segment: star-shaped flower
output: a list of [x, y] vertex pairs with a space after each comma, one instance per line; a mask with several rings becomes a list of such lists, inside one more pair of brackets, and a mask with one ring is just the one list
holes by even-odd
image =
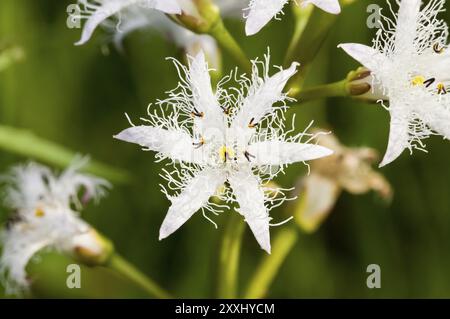
[[101, 179], [87, 175], [80, 174], [76, 171], [84, 162], [76, 162], [59, 176], [55, 176], [48, 168], [34, 163], [15, 167], [11, 171], [4, 179], [11, 184], [6, 191], [5, 203], [13, 210], [13, 214], [0, 234], [0, 241], [3, 247], [0, 263], [0, 276], [4, 281], [8, 293], [19, 293], [27, 288], [29, 283], [27, 279], [25, 268], [32, 257], [39, 251], [45, 248], [50, 248], [73, 255], [87, 255], [91, 258], [98, 257], [105, 253], [104, 243], [94, 229], [88, 224], [79, 218], [78, 213], [71, 208], [72, 204], [80, 209], [81, 203], [77, 195], [82, 188], [85, 192], [82, 201], [86, 201], [91, 198], [97, 199], [105, 194], [105, 187], [109, 187], [109, 183]]
[[402, 0], [400, 6], [399, 11], [394, 20], [388, 18], [384, 18], [385, 23], [375, 36], [373, 47], [357, 44], [344, 44], [340, 45], [348, 54], [372, 71], [375, 81], [374, 85], [380, 86], [389, 100], [389, 110], [391, 118], [389, 141], [386, 153], [380, 167], [388, 164], [395, 160], [406, 149], [411, 150], [415, 149], [425, 150], [424, 140], [433, 134], [441, 135], [445, 138], [450, 138], [450, 96], [446, 95], [450, 81], [450, 54], [446, 51], [447, 45], [448, 28], [445, 22], [437, 18], [438, 14], [444, 10], [445, 0], [431, 0], [421, 9], [421, 0]]
[[[195, 58], [190, 58], [189, 69], [176, 62], [181, 78], [178, 88], [170, 92], [169, 98], [158, 103], [160, 108], [153, 113], [149, 112], [148, 125], [133, 126], [116, 135], [117, 139], [138, 144], [148, 150], [157, 152], [157, 159], [170, 159], [175, 170], [164, 175], [170, 189], [178, 193], [174, 196], [163, 189], [172, 204], [160, 229], [160, 239], [166, 238], [184, 224], [197, 210], [209, 211], [217, 214], [222, 208], [210, 200], [221, 186], [226, 185], [228, 189], [220, 195], [225, 202], [237, 202], [239, 206], [238, 212], [244, 217], [262, 248], [270, 253], [269, 214], [270, 204], [279, 205], [285, 198], [274, 198], [265, 193], [264, 183], [276, 176], [288, 164], [310, 160], [330, 155], [332, 151], [324, 147], [312, 144], [299, 143], [303, 133], [287, 137], [291, 131], [285, 131], [283, 112], [286, 108], [287, 95], [282, 93], [283, 89], [290, 77], [295, 74], [298, 64], [294, 62], [289, 69], [281, 70], [273, 76], [268, 76], [269, 60], [268, 55], [265, 62], [253, 61], [253, 73], [250, 79], [244, 76], [231, 75], [222, 80], [215, 93], [210, 82], [209, 70], [203, 53], [199, 53]], [[233, 78], [238, 79], [239, 87], [225, 89], [224, 85]], [[259, 64], [263, 66], [262, 78], [258, 69]], [[278, 193], [284, 193], [281, 188]]]
[[[193, 0], [174, 0], [170, 1], [164, 6], [156, 6], [157, 2], [153, 2], [153, 6], [149, 0], [139, 1], [130, 1], [125, 5], [115, 7], [114, 13], [110, 16], [108, 16], [102, 12], [114, 12], [107, 9], [112, 6], [114, 1], [106, 0], [101, 1], [101, 5], [94, 6], [89, 2], [85, 0], [80, 2], [82, 10], [82, 14], [76, 13], [71, 15], [73, 20], [87, 19], [88, 20], [84, 27], [82, 38], [77, 44], [79, 45], [84, 44], [89, 40], [95, 28], [99, 25], [113, 35], [115, 45], [120, 48], [124, 37], [137, 30], [155, 30], [161, 33], [176, 45], [184, 50], [188, 55], [195, 55], [201, 50], [203, 50], [209, 61], [215, 68], [220, 68], [220, 51], [214, 38], [205, 34], [197, 34], [179, 25], [166, 16], [166, 13], [180, 13], [191, 16], [196, 19], [201, 17]], [[220, 10], [222, 16], [238, 17], [241, 13], [244, 6], [241, 0], [218, 0], [216, 3]], [[125, 3], [127, 0], [115, 0]]]
[[[290, 0], [251, 0], [249, 6], [249, 12], [246, 18], [246, 35], [253, 35], [259, 32], [266, 24], [280, 13], [282, 12], [283, 8]], [[297, 0], [301, 6], [312, 4], [325, 11], [334, 14], [339, 14], [341, 10], [338, 0]]]
[[80, 5], [81, 12], [71, 16], [73, 20], [83, 19], [87, 20], [83, 28], [81, 39], [75, 44], [81, 45], [87, 42], [91, 37], [96, 28], [101, 24], [106, 23], [108, 19], [115, 17], [120, 21], [122, 14], [127, 14], [128, 10], [133, 9], [157, 11], [169, 14], [180, 14], [182, 9], [178, 1], [181, 0], [77, 0]]

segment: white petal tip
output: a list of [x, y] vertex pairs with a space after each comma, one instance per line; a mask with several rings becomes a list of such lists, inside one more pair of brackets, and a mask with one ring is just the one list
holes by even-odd
[[259, 30], [254, 30], [254, 28], [248, 27], [246, 26], [245, 30], [246, 36], [252, 36], [256, 34], [256, 32], [257, 34]]
[[261, 21], [259, 21], [253, 18], [248, 18], [246, 23], [245, 26], [245, 32], [247, 36], [251, 36], [256, 34], [269, 22], [263, 21], [266, 23], [261, 23]]
[[379, 166], [377, 167], [382, 168], [391, 163], [393, 161], [389, 160], [390, 161], [386, 160], [383, 160], [379, 165]]
[[170, 234], [169, 234], [161, 229], [159, 235], [159, 241], [161, 241], [168, 237]]

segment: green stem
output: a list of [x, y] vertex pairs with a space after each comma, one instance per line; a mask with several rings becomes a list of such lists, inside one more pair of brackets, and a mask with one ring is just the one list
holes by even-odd
[[219, 254], [218, 276], [217, 289], [217, 296], [220, 298], [225, 298], [229, 299], [237, 297], [237, 284], [239, 265], [241, 247], [245, 224], [239, 214], [230, 214], [228, 224], [225, 229], [220, 247]]
[[294, 33], [291, 40], [286, 56], [284, 65], [287, 67], [294, 61], [296, 60], [297, 47], [304, 31], [307, 25], [312, 12], [314, 7], [312, 5], [304, 7], [299, 7], [297, 4], [293, 3], [293, 8], [295, 16], [295, 26]]
[[299, 103], [303, 103], [311, 100], [318, 99], [333, 97], [343, 97], [350, 96], [348, 89], [348, 80], [342, 80], [337, 82], [336, 82], [305, 89], [295, 92], [290, 93], [290, 97], [291, 96], [296, 99]]
[[208, 34], [215, 38], [221, 48], [230, 54], [243, 69], [247, 72], [251, 73], [252, 69], [252, 66], [250, 61], [239, 45], [229, 32], [221, 19], [209, 30]]
[[318, 53], [329, 33], [338, 16], [327, 13], [322, 10], [315, 8], [313, 8], [311, 13], [309, 13], [306, 26], [300, 26], [302, 29], [299, 38], [295, 40], [290, 49], [288, 58], [285, 60], [287, 66], [294, 61], [299, 61], [301, 64], [299, 71], [288, 83], [288, 87], [298, 90], [302, 88], [307, 74], [311, 65]]
[[152, 280], [142, 273], [131, 264], [119, 255], [115, 253], [111, 258], [107, 266], [111, 269], [117, 272], [146, 291], [151, 297], [161, 299], [168, 299], [172, 298], [169, 293], [160, 287]]
[[264, 256], [261, 262], [253, 276], [250, 280], [248, 287], [244, 295], [244, 298], [253, 299], [262, 298], [266, 296], [269, 288], [286, 258], [293, 248], [298, 239], [298, 232], [294, 225], [290, 227], [285, 227], [279, 230], [273, 241], [272, 248], [272, 254], [270, 255]]

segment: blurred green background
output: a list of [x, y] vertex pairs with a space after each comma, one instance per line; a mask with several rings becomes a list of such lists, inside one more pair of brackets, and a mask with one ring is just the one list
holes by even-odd
[[[0, 73], [0, 124], [29, 129], [40, 136], [129, 172], [134, 179], [128, 184], [116, 184], [108, 197], [97, 206], [91, 205], [84, 213], [83, 217], [114, 241], [118, 252], [178, 297], [203, 298], [212, 296], [218, 242], [223, 227], [217, 230], [198, 213], [172, 236], [162, 242], [158, 242], [158, 230], [170, 203], [159, 190], [161, 164], [154, 164], [154, 153], [140, 151], [137, 146], [113, 140], [112, 135], [127, 127], [126, 112], [135, 120], [144, 115], [148, 104], [164, 96], [164, 92], [175, 87], [177, 82], [175, 69], [164, 57], [179, 56], [180, 50], [155, 32], [135, 32], [126, 38], [122, 54], [109, 44], [109, 36], [99, 30], [86, 46], [76, 47], [72, 44], [79, 39], [80, 30], [66, 28], [66, 8], [70, 1], [41, 0], [1, 0], [0, 5], [0, 43], [18, 45], [25, 51], [26, 60]], [[450, 172], [449, 168], [450, 144], [435, 136], [428, 143], [429, 154], [416, 152], [413, 157], [406, 153], [382, 171], [396, 190], [391, 205], [385, 204], [373, 194], [357, 197], [344, 193], [333, 212], [318, 232], [312, 235], [302, 234], [299, 242], [284, 263], [268, 297], [286, 298], [371, 297], [450, 297]], [[290, 113], [296, 112], [299, 131], [313, 119], [315, 124], [332, 128], [344, 144], [358, 146], [371, 146], [383, 153], [387, 144], [389, 115], [381, 106], [344, 99], [331, 99], [304, 104], [293, 108]], [[28, 266], [34, 279], [33, 296], [38, 297], [132, 298], [145, 296], [139, 289], [108, 270], [83, 268], [82, 289], [67, 290], [65, 266], [72, 260], [55, 254], [43, 253], [39, 261]], [[366, 6], [371, 3], [380, 3], [387, 9], [385, 2], [360, 0], [342, 13], [317, 59], [311, 73], [309, 84], [338, 81], [358, 65], [336, 46], [343, 42], [369, 43], [374, 31], [366, 27]], [[290, 39], [293, 23], [292, 14], [288, 12], [281, 22], [272, 23], [255, 37], [245, 38], [242, 22], [226, 20], [227, 24], [250, 57], [262, 56], [270, 45], [273, 64], [281, 64]], [[244, 286], [264, 252], [259, 248], [251, 233], [246, 229], [241, 261], [240, 286]], [[366, 266], [373, 263], [381, 265], [382, 289], [369, 290], [366, 286]], [[289, 187], [306, 171], [304, 165], [292, 165], [278, 182]], [[4, 171], [10, 166], [27, 159], [1, 151], [0, 170]], [[228, 212], [214, 219], [224, 227]], [[234, 67], [233, 62], [225, 55], [225, 71]], [[278, 221], [281, 210], [274, 210], [271, 214]], [[8, 212], [2, 207], [0, 218], [5, 219]]]

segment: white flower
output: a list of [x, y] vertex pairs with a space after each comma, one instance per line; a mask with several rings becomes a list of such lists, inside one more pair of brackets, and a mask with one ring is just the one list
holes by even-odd
[[[79, 1], [83, 6], [84, 10], [82, 15], [72, 15], [72, 19], [88, 18], [88, 22], [85, 25], [82, 38], [77, 44], [80, 45], [86, 43], [90, 38], [95, 28], [99, 25], [106, 29], [114, 34], [114, 41], [117, 46], [120, 47], [125, 36], [134, 31], [145, 29], [153, 29], [160, 32], [172, 41], [179, 47], [184, 49], [187, 54], [192, 55], [196, 55], [200, 50], [204, 51], [214, 68], [220, 68], [220, 52], [216, 42], [210, 35], [199, 35], [177, 24], [169, 19], [165, 13], [182, 13], [195, 17], [199, 16], [198, 10], [192, 0], [172, 0], [170, 7], [157, 7], [146, 5], [149, 0], [141, 1], [129, 1], [127, 5], [116, 7], [118, 10], [112, 15], [116, 18], [111, 20], [111, 16], [102, 15], [102, 12], [111, 5], [111, 0], [102, 0], [102, 6], [87, 6], [87, 0]], [[242, 0], [218, 0], [217, 4], [221, 10], [221, 15], [234, 17], [243, 9]], [[173, 10], [175, 7], [174, 3], [178, 4], [178, 10]], [[117, 1], [128, 2], [124, 0], [115, 0]], [[90, 19], [95, 22], [89, 23]], [[99, 17], [104, 19], [100, 21]], [[154, 10], [158, 8], [161, 10]]]
[[138, 8], [141, 10], [155, 10], [170, 14], [181, 14], [181, 7], [177, 0], [77, 0], [80, 5], [81, 13], [78, 15], [73, 15], [72, 18], [77, 19], [85, 19], [87, 20], [83, 28], [81, 39], [75, 44], [80, 45], [85, 43], [89, 40], [97, 26], [105, 22], [112, 17], [117, 17], [120, 22], [121, 14], [131, 8]]
[[85, 161], [77, 161], [59, 176], [55, 176], [48, 168], [34, 163], [14, 167], [9, 175], [4, 178], [10, 184], [6, 191], [5, 203], [13, 211], [13, 215], [7, 223], [6, 227], [0, 233], [0, 240], [4, 249], [0, 260], [0, 274], [8, 293], [19, 293], [28, 288], [28, 283], [25, 268], [29, 261], [36, 253], [44, 248], [50, 248], [59, 251], [74, 254], [79, 249], [94, 255], [101, 254], [103, 248], [98, 239], [96, 231], [78, 217], [78, 213], [72, 209], [70, 205], [81, 206], [77, 193], [83, 188], [84, 192], [83, 202], [91, 198], [96, 199], [104, 195], [105, 189], [109, 184], [101, 179], [78, 173], [77, 170]]
[[[289, 78], [296, 73], [298, 63], [293, 63], [289, 69], [282, 70], [270, 77], [268, 73], [268, 55], [265, 62], [253, 61], [253, 73], [250, 79], [243, 76], [239, 78], [232, 74], [220, 82], [215, 93], [210, 82], [209, 70], [203, 53], [199, 53], [195, 58], [190, 58], [189, 69], [176, 62], [181, 80], [177, 89], [171, 91], [168, 99], [157, 103], [160, 107], [144, 119], [149, 125], [133, 126], [119, 133], [115, 138], [141, 145], [146, 150], [156, 151], [158, 160], [169, 159], [174, 169], [171, 173], [166, 170], [163, 176], [168, 182], [168, 188], [178, 193], [173, 197], [163, 186], [163, 191], [168, 197], [172, 204], [160, 229], [160, 239], [166, 238], [180, 227], [196, 212], [201, 209], [206, 218], [205, 211], [219, 213], [223, 207], [208, 201], [213, 196], [219, 196], [227, 203], [235, 201], [239, 204], [238, 212], [243, 216], [263, 249], [270, 253], [269, 216], [270, 205], [280, 205], [286, 197], [276, 199], [265, 194], [263, 184], [277, 175], [288, 164], [310, 160], [326, 156], [332, 153], [329, 149], [311, 144], [301, 144], [300, 140], [305, 134], [287, 136], [291, 131], [285, 132], [283, 112], [286, 108], [285, 102], [290, 99], [281, 92]], [[238, 79], [239, 87], [226, 89], [223, 86], [232, 78]], [[217, 190], [225, 184], [226, 191], [218, 195]], [[257, 69], [260, 64], [264, 67], [262, 77]], [[283, 193], [281, 188], [277, 194]], [[282, 105], [272, 106], [277, 103]]]
[[[246, 18], [246, 35], [253, 35], [259, 32], [266, 24], [280, 13], [282, 12], [283, 8], [290, 0], [251, 0], [249, 6], [249, 12]], [[338, 0], [298, 0], [300, 5], [305, 6], [309, 4], [312, 4], [327, 12], [334, 14], [339, 14], [341, 10]]]
[[388, 164], [395, 160], [406, 149], [413, 150], [414, 148], [424, 150], [424, 140], [434, 133], [450, 139], [450, 97], [446, 95], [450, 81], [450, 54], [446, 51], [447, 45], [448, 28], [445, 22], [437, 18], [438, 14], [444, 10], [445, 0], [431, 0], [421, 9], [421, 0], [402, 0], [400, 4], [399, 12], [394, 19], [384, 18], [385, 23], [375, 36], [373, 48], [359, 44], [342, 44], [341, 47], [351, 56], [372, 71], [375, 81], [374, 85], [379, 85], [389, 99], [389, 110], [391, 118], [389, 141], [386, 153], [380, 167]]

